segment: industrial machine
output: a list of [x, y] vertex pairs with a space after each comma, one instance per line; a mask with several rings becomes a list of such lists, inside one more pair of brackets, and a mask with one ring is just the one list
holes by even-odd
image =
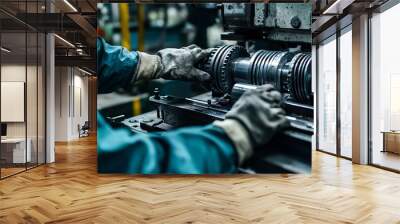
[[209, 91], [197, 96], [188, 98], [163, 95], [156, 89], [150, 99], [156, 110], [152, 112], [123, 120], [122, 124], [135, 132], [167, 131], [178, 127], [208, 124], [216, 120], [221, 120], [240, 96], [245, 91], [267, 83], [273, 84], [283, 95], [282, 106], [285, 110], [291, 126], [275, 135], [271, 142], [259, 149], [255, 150], [256, 154], [240, 168], [240, 172], [253, 173], [308, 173], [311, 168], [311, 137], [313, 133], [313, 94], [311, 84], [311, 4], [305, 3], [258, 3], [254, 4], [236, 3], [228, 3], [221, 6], [224, 31], [220, 38], [227, 40], [236, 40], [238, 44], [226, 45], [215, 48], [207, 59], [199, 63], [198, 67], [212, 75], [213, 79], [208, 87]]

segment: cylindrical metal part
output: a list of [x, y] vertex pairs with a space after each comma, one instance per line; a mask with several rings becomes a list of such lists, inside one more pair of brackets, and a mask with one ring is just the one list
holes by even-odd
[[247, 91], [250, 90], [256, 89], [259, 86], [249, 84], [239, 83], [235, 83], [232, 89], [231, 96], [233, 100], [239, 99], [242, 94]]
[[249, 74], [248, 72], [250, 65], [250, 61], [248, 57], [246, 58], [239, 58], [231, 62], [231, 66], [232, 72], [234, 75], [234, 79], [236, 83], [251, 83], [250, 77], [247, 75]]
[[313, 95], [311, 89], [311, 57], [310, 53], [295, 53], [287, 51], [275, 51], [261, 50], [257, 51], [250, 57], [243, 47], [232, 45], [226, 45], [215, 49], [203, 68], [213, 76], [213, 93], [218, 93], [215, 95], [222, 95], [228, 93], [233, 93], [235, 85], [243, 83], [255, 85], [272, 84], [279, 91], [283, 94], [288, 94], [290, 98], [300, 103], [312, 104]]

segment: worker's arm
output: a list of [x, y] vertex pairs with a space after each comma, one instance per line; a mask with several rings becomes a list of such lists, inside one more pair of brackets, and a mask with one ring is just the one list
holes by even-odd
[[134, 51], [130, 52], [124, 48], [120, 46], [113, 46], [106, 43], [103, 38], [97, 38], [97, 63], [98, 85], [98, 93], [106, 93], [111, 92], [118, 88], [118, 87], [122, 87], [133, 83], [135, 74], [139, 60], [139, 56], [138, 52]]
[[113, 46], [105, 42], [103, 38], [97, 38], [97, 53], [98, 87], [99, 93], [104, 93], [111, 92], [119, 87], [133, 84], [136, 80], [147, 80], [160, 78], [178, 80], [207, 81], [212, 77], [207, 73], [196, 68], [195, 64], [209, 55], [211, 49], [204, 50], [195, 45], [181, 48], [168, 48], [160, 50], [155, 55], [134, 51], [130, 52], [121, 46]]
[[268, 142], [276, 132], [287, 126], [288, 122], [280, 105], [281, 95], [270, 85], [266, 85], [245, 93], [226, 115], [226, 119], [222, 121], [217, 121], [210, 125], [203, 127], [182, 128], [177, 130], [161, 133], [139, 134], [133, 134], [126, 129], [114, 130], [106, 123], [99, 113], [98, 117], [98, 164], [99, 172], [124, 173], [183, 173], [187, 174], [208, 173], [230, 173], [236, 171], [238, 164], [242, 163], [253, 154], [253, 149]]
[[236, 172], [238, 161], [237, 154], [233, 144], [222, 128], [212, 125], [201, 127], [182, 128], [174, 131], [160, 133], [134, 134], [127, 130], [123, 129], [113, 129], [107, 124], [102, 116], [98, 113], [98, 169], [99, 173], [129, 173], [148, 174], [171, 173], [189, 174], [220, 173], [231, 173]]

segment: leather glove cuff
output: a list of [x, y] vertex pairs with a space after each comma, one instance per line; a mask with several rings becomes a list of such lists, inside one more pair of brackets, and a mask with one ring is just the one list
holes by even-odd
[[239, 165], [240, 165], [253, 154], [252, 144], [248, 132], [243, 126], [241, 123], [233, 119], [226, 119], [222, 121], [214, 121], [213, 124], [218, 127], [222, 128], [233, 143], [237, 151]]
[[135, 73], [133, 76], [132, 82], [134, 82], [140, 80], [144, 80], [157, 79], [160, 73], [163, 69], [163, 67], [160, 56], [156, 55], [152, 55], [142, 52], [138, 52], [139, 56], [139, 60], [137, 68]]

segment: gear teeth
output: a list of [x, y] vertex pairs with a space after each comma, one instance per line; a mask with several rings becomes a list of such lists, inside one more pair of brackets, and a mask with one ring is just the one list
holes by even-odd
[[211, 69], [212, 59], [213, 58], [215, 54], [218, 49], [219, 48], [215, 48], [211, 51], [210, 55], [206, 61], [205, 65], [204, 63], [204, 67], [205, 69], [204, 70], [210, 73], [211, 73]]
[[310, 84], [306, 85], [311, 80], [309, 71], [311, 68], [311, 56], [307, 54], [301, 53], [297, 53], [287, 65], [287, 72], [285, 80], [286, 82], [285, 84], [289, 94], [301, 102], [308, 102], [312, 100], [311, 88]]
[[234, 82], [233, 74], [230, 74], [230, 63], [235, 59], [239, 57], [248, 57], [249, 55], [245, 49], [246, 48], [236, 45], [225, 45], [214, 49], [211, 53], [204, 67], [206, 71], [210, 73], [213, 77], [212, 91], [217, 95], [222, 95], [226, 93], [230, 92]]

